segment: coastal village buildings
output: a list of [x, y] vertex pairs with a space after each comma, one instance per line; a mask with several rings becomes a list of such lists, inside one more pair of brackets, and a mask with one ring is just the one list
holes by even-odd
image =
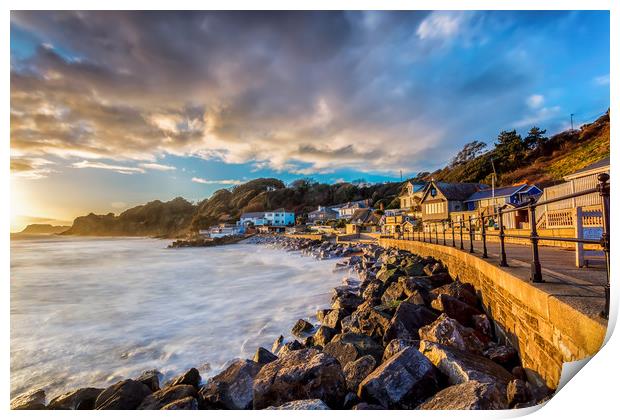
[[473, 193], [465, 202], [467, 211], [472, 212], [476, 215], [494, 216], [498, 207], [505, 205], [512, 208], [522, 208], [516, 211], [507, 213], [502, 216], [503, 222], [505, 228], [525, 228], [529, 227], [529, 213], [525, 205], [529, 204], [529, 198], [532, 197], [536, 199], [542, 194], [542, 190], [535, 185], [529, 185], [526, 183], [516, 185], [501, 187], [493, 189], [489, 188]]
[[339, 215], [338, 211], [336, 211], [331, 208], [323, 206], [318, 206], [317, 210], [308, 213], [308, 223], [315, 223], [319, 221], [324, 222], [329, 220], [333, 220], [337, 219]]
[[378, 233], [380, 230], [379, 224], [381, 216], [375, 213], [374, 209], [370, 208], [362, 208], [355, 211], [346, 226], [345, 232], [348, 234], [365, 233]]
[[284, 231], [284, 227], [295, 225], [295, 213], [282, 208], [264, 212], [253, 212], [243, 213], [236, 225], [241, 229], [242, 233], [245, 232], [248, 227], [257, 227], [255, 228], [265, 227], [264, 231], [275, 230], [272, 228], [283, 228], [278, 230]]
[[243, 233], [243, 229], [239, 226], [234, 224], [229, 224], [223, 223], [216, 226], [210, 227], [209, 229], [205, 229], [199, 230], [199, 235], [204, 237], [208, 237], [213, 239], [227, 236], [238, 235]]
[[439, 182], [432, 180], [425, 189], [421, 200], [422, 214], [422, 220], [425, 224], [450, 220], [452, 213], [466, 211], [467, 207], [465, 201], [473, 194], [478, 191], [488, 188], [486, 184], [472, 183], [455, 183]]
[[406, 183], [406, 189], [405, 194], [399, 196], [400, 204], [400, 209], [405, 211], [411, 216], [417, 217], [417, 218], [421, 217], [421, 208], [420, 203], [423, 196], [426, 183], [414, 183], [410, 181]]
[[347, 220], [351, 219], [355, 211], [359, 209], [364, 209], [369, 208], [370, 204], [369, 200], [360, 200], [358, 201], [350, 202], [340, 205], [336, 206], [332, 206], [332, 209], [338, 211], [338, 219], [342, 219]]

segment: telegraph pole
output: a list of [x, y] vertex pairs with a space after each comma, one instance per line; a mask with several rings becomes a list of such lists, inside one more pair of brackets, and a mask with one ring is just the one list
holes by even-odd
[[571, 124], [571, 131], [573, 131], [574, 130], [573, 125], [573, 118], [574, 114], [572, 113], [570, 114]]

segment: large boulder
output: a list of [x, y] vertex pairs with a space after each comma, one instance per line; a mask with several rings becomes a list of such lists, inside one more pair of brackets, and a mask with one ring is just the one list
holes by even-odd
[[376, 275], [377, 280], [381, 281], [384, 285], [388, 286], [392, 283], [398, 280], [398, 278], [404, 274], [399, 268], [391, 265], [383, 265]]
[[135, 378], [135, 380], [144, 384], [151, 389], [154, 393], [160, 389], [160, 377], [163, 375], [157, 370], [148, 370], [143, 372], [139, 377]]
[[422, 276], [424, 273], [424, 265], [423, 261], [410, 259], [404, 261], [405, 265], [401, 268], [407, 276]]
[[478, 339], [473, 329], [462, 326], [459, 322], [448, 317], [444, 312], [436, 321], [429, 325], [419, 328], [419, 339], [431, 341], [444, 345], [456, 348], [460, 350], [474, 353], [481, 354], [484, 348], [484, 344]]
[[480, 382], [496, 384], [505, 390], [507, 385], [513, 378], [511, 374], [501, 366], [484, 357], [470, 353], [461, 351], [451, 347], [428, 341], [422, 340], [420, 343], [420, 350], [447, 378], [450, 384], [458, 384], [473, 380]]
[[336, 329], [321, 325], [312, 337], [312, 344], [318, 346], [324, 347], [328, 343], [329, 343], [336, 333]]
[[338, 297], [333, 301], [332, 305], [332, 309], [342, 309], [350, 313], [356, 309], [363, 301], [363, 298], [354, 294], [347, 295]]
[[337, 334], [324, 348], [323, 351], [328, 354], [334, 357], [340, 362], [341, 366], [344, 366], [348, 363], [356, 360], [366, 355], [371, 355], [376, 360], [380, 360], [383, 350], [382, 346], [375, 340], [367, 335], [352, 333]]
[[189, 397], [197, 397], [197, 391], [194, 386], [185, 384], [175, 385], [167, 387], [151, 394], [144, 398], [144, 399], [137, 408], [140, 410], [158, 410], [167, 405], [178, 400]]
[[426, 410], [491, 410], [508, 409], [507, 400], [499, 388], [494, 385], [489, 383], [483, 383], [476, 381], [468, 381], [460, 384], [450, 386], [442, 390], [420, 405], [417, 409]]
[[332, 309], [325, 315], [322, 321], [322, 325], [337, 330], [341, 329], [341, 320], [348, 315], [347, 311], [343, 309]]
[[201, 379], [199, 372], [196, 368], [192, 368], [187, 371], [181, 375], [172, 379], [167, 385], [169, 387], [180, 385], [190, 385], [198, 389], [201, 381]]
[[279, 406], [287, 402], [306, 399], [320, 399], [332, 408], [341, 408], [346, 392], [346, 381], [339, 362], [333, 357], [325, 353], [321, 353], [314, 349], [305, 349], [296, 351], [292, 351], [274, 361], [263, 366], [254, 380], [253, 393], [253, 409], [260, 409], [272, 406]]
[[385, 286], [382, 282], [377, 280], [373, 280], [366, 286], [362, 294], [362, 296], [365, 301], [369, 301], [375, 303], [379, 302], [385, 290]]
[[288, 402], [276, 407], [272, 406], [265, 408], [267, 410], [328, 410], [330, 409], [324, 402], [319, 399], [307, 399], [305, 400], [300, 400]]
[[237, 410], [251, 409], [252, 405], [254, 379], [260, 370], [262, 366], [254, 361], [246, 360], [238, 360], [232, 364], [222, 372], [212, 378], [201, 388], [200, 393], [206, 407], [211, 408]]
[[100, 393], [105, 390], [98, 388], [82, 388], [77, 390], [66, 393], [56, 397], [51, 400], [47, 407], [48, 409], [59, 410], [90, 410], [95, 408], [95, 402]]
[[383, 336], [383, 342], [387, 344], [394, 339], [403, 339], [414, 340], [419, 338], [418, 329], [435, 321], [438, 317], [435, 313], [424, 306], [411, 304], [407, 302], [402, 302], [391, 319], [388, 327]]
[[445, 294], [440, 294], [431, 303], [432, 308], [445, 313], [451, 318], [456, 320], [463, 325], [469, 327], [474, 327], [473, 316], [481, 314], [480, 310], [457, 299]]
[[299, 319], [295, 325], [293, 327], [291, 331], [295, 336], [302, 338], [304, 338], [310, 334], [311, 334], [314, 328], [313, 324], [312, 324], [305, 320], [301, 319]]
[[395, 355], [382, 364], [363, 380], [359, 386], [358, 395], [364, 401], [380, 405], [390, 409], [411, 409], [416, 407], [423, 401], [438, 390], [438, 384], [435, 369], [431, 362], [414, 347], [408, 347]]
[[127, 379], [112, 385], [99, 394], [95, 402], [95, 409], [100, 410], [129, 410], [136, 409], [146, 397], [153, 393], [147, 386], [140, 382], [131, 379]]
[[298, 350], [303, 348], [303, 345], [296, 340], [293, 340], [295, 341], [285, 343], [282, 345], [278, 351], [277, 356], [280, 357], [292, 351]]
[[465, 303], [472, 306], [477, 307], [479, 302], [475, 289], [470, 283], [463, 283], [457, 280], [450, 283], [432, 290], [430, 293], [433, 299], [442, 294], [448, 295]]
[[367, 355], [348, 363], [344, 366], [343, 370], [346, 380], [347, 385], [349, 390], [356, 392], [360, 383], [376, 368], [376, 361], [371, 355]]
[[526, 382], [520, 379], [514, 379], [508, 384], [506, 398], [507, 396], [508, 405], [512, 407], [518, 404], [524, 404], [528, 403], [531, 399], [531, 394]]
[[408, 296], [405, 292], [402, 282], [395, 282], [389, 285], [383, 294], [381, 298], [381, 302], [385, 305], [391, 305], [395, 302], [401, 301], [405, 300]]
[[403, 350], [408, 347], [412, 346], [418, 349], [419, 345], [419, 340], [399, 339], [392, 339], [385, 347], [384, 352], [382, 358], [382, 363], [389, 359], [397, 353]]
[[348, 331], [375, 337], [383, 337], [390, 323], [390, 315], [385, 312], [372, 307], [366, 306], [355, 311], [351, 316], [350, 322], [347, 327]]
[[198, 410], [199, 406], [197, 399], [193, 397], [189, 396], [172, 402], [165, 405], [160, 410]]
[[257, 363], [261, 364], [265, 364], [273, 361], [277, 359], [277, 356], [276, 356], [272, 353], [266, 349], [262, 347], [259, 347], [254, 355], [252, 360]]
[[517, 352], [514, 348], [508, 345], [500, 345], [496, 346], [493, 346], [484, 351], [483, 355], [493, 361], [503, 366], [508, 369], [512, 369], [516, 365], [518, 361], [518, 357]]
[[40, 410], [45, 409], [45, 405], [46, 399], [45, 391], [41, 389], [37, 389], [35, 390], [29, 391], [19, 395], [11, 400], [10, 405], [11, 410]]

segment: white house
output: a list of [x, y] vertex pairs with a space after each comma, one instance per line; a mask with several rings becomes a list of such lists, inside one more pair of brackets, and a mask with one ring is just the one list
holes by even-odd
[[225, 224], [221, 224], [217, 226], [213, 226], [208, 229], [204, 230], [200, 230], [199, 233], [202, 236], [209, 237], [213, 239], [227, 236], [238, 235], [243, 233], [242, 227], [235, 225]]
[[270, 211], [264, 213], [264, 218], [267, 222], [266, 224], [273, 226], [291, 226], [295, 224], [295, 213], [286, 210], [282, 208]]
[[349, 202], [342, 205], [332, 207], [332, 209], [338, 211], [338, 219], [343, 219], [347, 220], [351, 219], [356, 210], [361, 209], [369, 208], [369, 200], [359, 200], [361, 201]]
[[236, 223], [239, 225], [246, 226], [251, 225], [255, 226], [259, 226], [267, 224], [267, 220], [265, 217], [265, 212], [250, 212], [241, 214], [240, 220]]

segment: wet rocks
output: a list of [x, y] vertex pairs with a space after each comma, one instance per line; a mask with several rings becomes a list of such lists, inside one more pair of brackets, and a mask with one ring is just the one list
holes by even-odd
[[402, 339], [413, 340], [419, 338], [419, 334], [418, 329], [435, 321], [437, 314], [422, 305], [415, 305], [407, 302], [403, 302], [398, 307], [391, 319], [388, 326], [383, 336], [383, 342], [387, 344], [394, 339]]
[[348, 363], [344, 366], [343, 370], [349, 390], [356, 392], [360, 383], [373, 371], [376, 366], [376, 361], [371, 355], [367, 355]]
[[506, 399], [500, 389], [494, 385], [489, 383], [483, 383], [476, 381], [468, 381], [463, 383], [451, 386], [440, 391], [432, 397], [420, 405], [417, 409], [427, 410], [496, 410], [509, 408]]
[[127, 379], [119, 382], [107, 388], [99, 394], [95, 402], [95, 409], [100, 410], [125, 410], [136, 409], [146, 397], [153, 393], [147, 386], [140, 382], [131, 379]]
[[177, 385], [190, 385], [198, 389], [201, 379], [199, 372], [196, 368], [191, 368], [183, 374], [171, 380], [167, 386], [171, 387]]
[[329, 355], [313, 349], [305, 349], [296, 351], [292, 351], [274, 361], [263, 366], [254, 380], [253, 393], [253, 406], [255, 410], [272, 406], [279, 406], [287, 402], [305, 399], [320, 399], [331, 408], [338, 408], [342, 405], [346, 392], [346, 381], [340, 365], [336, 359]]
[[337, 334], [324, 348], [323, 351], [328, 354], [334, 357], [340, 362], [341, 366], [346, 366], [346, 364], [366, 355], [371, 355], [376, 360], [380, 360], [384, 348], [374, 339], [364, 334], [349, 333]]
[[341, 322], [343, 318], [347, 316], [348, 312], [343, 309], [332, 309], [325, 315], [322, 321], [322, 325], [337, 330], [341, 329]]
[[80, 389], [63, 394], [52, 399], [46, 409], [59, 410], [90, 410], [95, 408], [95, 402], [97, 398], [104, 390], [99, 388], [80, 388]]
[[480, 382], [496, 384], [505, 390], [508, 383], [513, 379], [512, 375], [501, 366], [484, 357], [480, 356], [436, 343], [430, 341], [422, 340], [420, 343], [420, 351], [447, 377], [450, 384], [457, 384], [473, 380]]
[[507, 389], [507, 402], [510, 407], [513, 407], [518, 404], [524, 404], [528, 403], [531, 399], [530, 391], [527, 386], [526, 382], [520, 379], [514, 379], [508, 384]]
[[139, 377], [135, 378], [135, 380], [142, 383], [148, 387], [154, 392], [158, 391], [160, 388], [160, 383], [159, 379], [162, 374], [156, 370], [149, 370], [143, 372]]
[[41, 389], [36, 389], [22, 394], [16, 397], [11, 400], [10, 405], [11, 410], [38, 410], [45, 409], [45, 404], [46, 398], [45, 391]]
[[336, 329], [325, 326], [320, 326], [312, 338], [312, 345], [324, 347], [326, 345], [330, 342], [336, 333]]
[[473, 327], [473, 316], [481, 314], [480, 310], [453, 297], [445, 294], [440, 294], [431, 304], [432, 308], [445, 313], [451, 318], [456, 320], [463, 325], [469, 327]]
[[314, 327], [312, 324], [305, 320], [301, 319], [299, 319], [292, 329], [291, 331], [295, 336], [303, 338], [310, 334], [313, 331]]
[[457, 321], [448, 317], [444, 312], [436, 321], [429, 325], [419, 328], [419, 339], [431, 341], [458, 349], [464, 351], [481, 354], [484, 348], [483, 344], [477, 337], [474, 330], [470, 328], [464, 327]]
[[172, 402], [163, 406], [160, 410], [198, 410], [199, 406], [198, 401], [193, 397], [189, 396]]
[[237, 360], [221, 373], [212, 378], [201, 388], [200, 393], [205, 406], [209, 408], [237, 410], [242, 410], [252, 408], [254, 379], [260, 370], [262, 366], [253, 361], [247, 360]]
[[488, 349], [484, 351], [484, 356], [508, 369], [512, 369], [517, 361], [517, 352], [513, 347], [505, 345], [499, 345], [497, 346], [493, 346]]
[[408, 347], [393, 356], [381, 365], [360, 383], [358, 394], [362, 400], [392, 409], [411, 409], [416, 407], [427, 398], [437, 392], [438, 384], [434, 366], [429, 360], [416, 349], [412, 347]]
[[272, 353], [266, 349], [262, 347], [259, 347], [254, 355], [252, 360], [257, 363], [261, 364], [265, 364], [268, 363], [277, 359], [277, 356], [276, 356]]
[[266, 410], [328, 410], [330, 409], [324, 402], [319, 399], [307, 399], [305, 400], [300, 400], [288, 402], [276, 407], [272, 406], [266, 408]]
[[181, 384], [179, 385], [172, 385], [151, 394], [144, 398], [143, 400], [137, 408], [140, 410], [157, 410], [171, 403], [189, 397], [197, 398], [197, 390], [193, 385]]

